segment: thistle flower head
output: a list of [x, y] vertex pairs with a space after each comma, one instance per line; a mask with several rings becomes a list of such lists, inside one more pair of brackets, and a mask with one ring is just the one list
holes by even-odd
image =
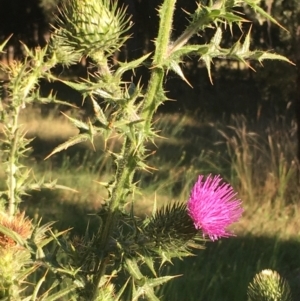
[[24, 269], [30, 262], [30, 256], [31, 258], [30, 250], [20, 245], [16, 239], [14, 239], [16, 234], [21, 239], [27, 240], [32, 234], [32, 222], [26, 217], [24, 212], [15, 214], [14, 216], [10, 216], [6, 213], [1, 211], [0, 214], [0, 300], [9, 299], [18, 300], [20, 299], [19, 292], [19, 284], [29, 275]]
[[[1, 212], [0, 215], [0, 225], [5, 227], [8, 231], [12, 231], [18, 234], [21, 238], [25, 240], [29, 238], [31, 236], [32, 230], [32, 222], [26, 217], [25, 216], [25, 212], [19, 213], [11, 217], [5, 213]], [[11, 237], [7, 235], [4, 233], [0, 232], [0, 248], [11, 248], [17, 245], [16, 241]]]
[[238, 220], [241, 216], [243, 211], [240, 200], [236, 199], [236, 194], [230, 184], [223, 183], [220, 176], [214, 176], [209, 175], [204, 181], [203, 176], [199, 176], [198, 180], [192, 189], [187, 205], [188, 212], [194, 223], [194, 226], [202, 231], [204, 235], [208, 235], [211, 240], [216, 240], [219, 238], [232, 236], [233, 234], [227, 231], [227, 227]]

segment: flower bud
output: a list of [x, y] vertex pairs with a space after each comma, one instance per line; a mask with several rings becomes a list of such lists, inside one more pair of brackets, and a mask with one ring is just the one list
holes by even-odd
[[70, 1], [65, 1], [60, 11], [61, 13], [61, 17], [57, 18], [59, 26], [61, 27], [58, 32], [59, 35], [64, 38], [65, 42], [76, 49], [81, 51], [83, 55], [92, 55], [100, 51], [106, 53], [111, 53], [121, 46], [127, 37], [121, 37], [126, 29], [125, 10], [117, 8], [116, 3], [111, 4], [109, 0], [68, 0]]
[[252, 281], [248, 287], [248, 301], [273, 301], [277, 300], [284, 301], [290, 301], [292, 300], [290, 287], [286, 280], [280, 276], [277, 272], [269, 269], [266, 269], [255, 275]]

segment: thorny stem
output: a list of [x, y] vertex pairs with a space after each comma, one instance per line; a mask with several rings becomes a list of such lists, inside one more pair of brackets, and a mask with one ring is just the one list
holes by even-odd
[[9, 157], [8, 174], [8, 199], [9, 197], [8, 204], [8, 212], [11, 217], [13, 216], [15, 212], [16, 200], [15, 193], [16, 195], [16, 186], [17, 180], [15, 175], [17, 166], [16, 165], [16, 159], [17, 155], [16, 152], [18, 148], [18, 141], [19, 137], [18, 133], [19, 129], [18, 123], [18, 119], [21, 107], [19, 106], [14, 109], [15, 111], [12, 115], [12, 123], [10, 126], [10, 135], [12, 138], [11, 149], [9, 153]]
[[102, 259], [100, 258], [96, 273], [94, 280], [94, 290], [92, 300], [96, 300], [98, 295], [99, 285], [102, 277], [105, 273], [106, 266], [110, 255], [105, 253], [105, 247], [108, 243], [111, 235], [116, 225], [116, 215], [118, 214], [118, 210], [119, 204], [123, 202], [129, 193], [127, 189], [130, 185], [136, 168], [137, 163], [132, 160], [136, 148], [133, 144], [128, 137], [126, 137], [123, 146], [119, 159], [117, 159], [117, 168], [116, 175], [113, 188], [110, 199], [108, 215], [106, 221], [103, 231], [101, 234], [99, 246], [103, 251]]
[[[152, 72], [141, 115], [142, 119], [144, 119], [143, 126], [146, 133], [151, 125], [152, 117], [158, 106], [163, 100], [156, 95], [161, 91], [163, 77], [164, 75], [163, 65], [168, 49], [176, 0], [165, 0], [160, 10], [160, 22], [159, 31], [156, 43], [156, 49], [153, 61], [153, 67]], [[119, 204], [124, 201], [128, 193], [128, 188], [131, 186], [134, 173], [138, 163], [133, 154], [140, 152], [147, 137], [146, 135], [139, 139], [141, 143], [137, 146], [127, 137], [124, 142], [122, 151], [120, 155], [120, 159], [117, 159], [117, 168], [115, 181], [110, 199], [108, 216], [102, 233], [101, 234], [100, 246], [103, 250], [108, 243], [111, 235], [116, 225], [116, 217]], [[94, 281], [94, 291], [92, 295], [92, 300], [96, 300], [98, 293], [101, 277], [104, 275], [107, 263], [108, 255], [103, 254], [103, 256], [100, 260]], [[135, 134], [140, 136], [140, 131]]]
[[172, 24], [175, 7], [176, 0], [165, 0], [160, 10], [160, 20], [158, 36], [156, 42], [156, 49], [152, 65], [153, 67], [149, 83], [142, 110], [141, 118], [145, 121], [145, 129], [149, 129], [151, 125], [153, 115], [161, 102], [166, 99], [161, 99], [163, 91], [162, 90], [162, 85], [164, 74], [163, 66], [166, 58], [168, 54], [168, 50], [170, 42], [170, 36], [172, 29]]

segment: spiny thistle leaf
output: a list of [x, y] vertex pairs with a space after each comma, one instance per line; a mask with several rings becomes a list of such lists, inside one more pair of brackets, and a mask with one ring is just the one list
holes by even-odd
[[84, 100], [88, 96], [94, 95], [102, 98], [108, 101], [110, 100], [119, 101], [122, 97], [121, 89], [119, 87], [111, 78], [109, 82], [96, 73], [91, 76], [95, 80], [93, 81], [87, 79], [80, 82], [74, 82], [60, 79], [53, 77], [53, 79], [57, 80], [63, 83], [82, 94]]
[[102, 109], [98, 103], [94, 98], [95, 97], [91, 97], [91, 99], [95, 115], [96, 119], [100, 122], [101, 125], [108, 126], [109, 123]]
[[126, 71], [133, 70], [140, 66], [151, 54], [152, 53], [149, 53], [135, 60], [129, 62], [123, 63], [124, 62], [119, 62], [119, 66], [115, 73], [115, 76], [121, 78], [121, 77]]
[[267, 52], [256, 50], [250, 53], [252, 54], [249, 55], [249, 59], [259, 60], [257, 61], [261, 62], [264, 60], [281, 60], [289, 63], [293, 65], [295, 65], [295, 63], [294, 63], [284, 56], [274, 53]]
[[12, 37], [12, 33], [1, 45], [0, 43], [0, 53], [4, 51], [3, 50], [7, 43], [10, 39]]
[[89, 86], [87, 82], [74, 82], [66, 80], [63, 80], [51, 75], [51, 79], [55, 81], [59, 81], [75, 90], [83, 94], [83, 95], [89, 90]]
[[260, 272], [261, 273], [256, 274], [251, 283], [249, 284], [247, 293], [248, 295], [248, 301], [288, 301], [292, 301], [291, 291], [288, 282], [283, 278], [275, 271], [267, 269]]
[[180, 66], [176, 61], [172, 60], [171, 60], [169, 64], [169, 69], [173, 71], [178, 75], [179, 75], [182, 80], [185, 81], [192, 89], [192, 85], [189, 82], [185, 77], [183, 72]]
[[72, 146], [77, 144], [83, 142], [90, 140], [91, 136], [88, 134], [80, 134], [76, 136], [74, 136], [72, 137], [65, 142], [56, 147], [48, 156], [46, 156], [44, 160], [45, 160], [57, 153], [67, 149]]
[[58, 100], [56, 97], [56, 95], [53, 95], [53, 91], [50, 92], [48, 96], [44, 97], [40, 95], [39, 90], [34, 91], [32, 94], [29, 98], [33, 103], [33, 101], [37, 101], [43, 104], [46, 104], [53, 103], [70, 107], [74, 108], [78, 108], [77, 106], [71, 103], [66, 101]]
[[286, 29], [275, 19], [260, 7], [259, 5], [261, 1], [253, 0], [244, 0], [244, 2], [248, 4], [257, 14], [260, 14], [268, 20], [269, 20], [275, 24], [280, 27], [284, 30], [287, 31], [287, 29]]
[[132, 286], [132, 296], [131, 300], [139, 300], [139, 297], [143, 296], [147, 296], [148, 300], [152, 300], [159, 301], [159, 298], [155, 294], [154, 288], [155, 288], [179, 276], [178, 275], [172, 276], [167, 276], [152, 278], [145, 277], [140, 270], [137, 260], [133, 258], [125, 258], [125, 267], [133, 279]]
[[142, 257], [142, 259], [148, 267], [155, 277], [157, 277], [157, 274], [154, 267], [154, 261], [152, 257], [149, 255], [151, 254], [147, 255], [146, 255]]
[[[225, 23], [231, 25], [234, 23], [249, 22], [240, 16], [235, 12], [231, 10], [236, 6], [241, 6], [244, 1], [217, 1], [211, 6], [207, 6], [199, 5], [196, 11], [190, 15], [191, 23], [185, 31], [171, 46], [169, 52], [169, 63], [167, 63], [167, 67], [173, 70], [184, 80], [186, 80], [178, 64], [176, 66], [173, 62], [173, 67], [169, 66], [172, 58], [176, 63], [181, 57], [192, 54], [199, 54], [207, 69], [210, 81], [212, 82], [211, 65], [213, 58], [226, 58], [239, 60], [251, 68], [251, 67], [245, 60], [254, 59], [260, 62], [265, 59], [278, 60], [282, 60], [293, 64], [292, 62], [283, 56], [262, 51], [250, 51], [250, 30], [247, 34], [243, 43], [238, 42], [229, 49], [222, 49], [220, 46], [222, 36], [222, 32], [219, 26], [220, 23]], [[213, 22], [218, 29], [208, 45], [191, 45], [183, 46], [186, 44], [193, 34], [208, 27]], [[247, 0], [246, 3], [256, 11], [279, 26], [282, 27], [279, 23], [262, 9], [258, 5], [256, 0]]]
[[213, 83], [211, 71], [211, 66], [212, 58], [208, 55], [203, 55], [201, 58], [201, 59], [204, 63], [207, 70], [209, 79], [211, 83]]
[[56, 147], [45, 159], [46, 159], [53, 155], [54, 154], [66, 149], [74, 145], [85, 141], [89, 141], [91, 142], [93, 147], [94, 147], [94, 138], [95, 136], [103, 133], [107, 140], [107, 133], [103, 130], [107, 128], [105, 127], [94, 127], [90, 121], [87, 123], [81, 121], [77, 119], [69, 117], [69, 116], [63, 113], [61, 114], [65, 115], [79, 130], [81, 132], [77, 135], [70, 138], [65, 142]]
[[29, 301], [36, 301], [38, 297], [38, 294], [42, 285], [43, 281], [44, 283], [46, 279], [46, 275], [48, 274], [48, 270], [47, 269], [44, 275], [40, 277], [39, 281], [35, 284], [35, 287], [32, 294], [28, 300]]
[[141, 286], [137, 284], [135, 288], [134, 293], [132, 297], [132, 300], [139, 300], [139, 297], [144, 296], [146, 296], [148, 300], [157, 301], [161, 300], [156, 296], [155, 291], [154, 289], [159, 286], [160, 286], [173, 279], [180, 276], [181, 275], [176, 275], [174, 276], [165, 276], [154, 278], [145, 278], [145, 283]]
[[74, 126], [83, 132], [89, 132], [90, 128], [90, 125], [87, 123], [81, 121], [77, 119], [73, 118], [62, 112], [61, 112], [64, 116], [70, 120]]
[[57, 240], [58, 237], [67, 234], [70, 230], [71, 229], [64, 230], [57, 233], [53, 233], [51, 229], [54, 223], [55, 222], [50, 222], [41, 226], [37, 225], [33, 231], [32, 236], [30, 240], [36, 247], [38, 247], [42, 248], [54, 240]]
[[[130, 278], [128, 278], [124, 285], [122, 287], [115, 296], [114, 300], [117, 301], [121, 300], [121, 298], [123, 294], [124, 293], [127, 286], [130, 280]], [[100, 299], [99, 301], [101, 301]]]
[[[237, 60], [243, 62], [247, 66], [252, 69], [250, 65], [246, 60], [256, 60], [260, 62], [267, 59], [272, 60], [282, 60], [289, 63], [294, 65], [295, 64], [285, 57], [281, 55], [258, 50], [250, 51], [250, 30], [247, 34], [243, 42], [238, 41], [230, 48], [221, 48], [219, 45], [221, 41], [222, 33], [221, 29], [218, 27], [214, 36], [208, 45], [206, 45], [207, 48], [200, 47], [198, 51], [196, 50], [200, 56], [200, 59], [205, 63], [208, 73], [211, 82], [212, 82], [211, 69], [211, 64], [214, 58], [225, 58]], [[194, 52], [195, 48], [189, 48]]]
[[[67, 295], [72, 292], [76, 291], [78, 288], [78, 287], [75, 281], [74, 284], [69, 285], [65, 288], [61, 289], [56, 293], [54, 293], [50, 295], [49, 296], [42, 299], [44, 301], [50, 301], [61, 300], [61, 298]], [[74, 294], [73, 296], [75, 297]], [[48, 292], [49, 294], [49, 291]]]
[[236, 5], [235, 3], [232, 5], [228, 5], [228, 1], [217, 1], [211, 6], [205, 6], [198, 3], [198, 7], [194, 13], [190, 15], [191, 23], [188, 27], [194, 27], [195, 34], [198, 31], [204, 30], [205, 28], [210, 27], [213, 23], [216, 26], [221, 23], [229, 24], [236, 23], [240, 26], [241, 22], [249, 22], [241, 16], [236, 13], [233, 9]]
[[[210, 45], [202, 45], [196, 44], [194, 45], [186, 45], [172, 52], [168, 60], [169, 61], [173, 61], [177, 62], [178, 61], [182, 61], [182, 60], [184, 57], [193, 55], [194, 56], [196, 55], [201, 57], [202, 56], [208, 53]], [[168, 68], [168, 63], [166, 63], [166, 67]]]
[[219, 47], [222, 40], [222, 30], [219, 26], [216, 30], [216, 31], [210, 42], [213, 45], [217, 48]]
[[70, 191], [76, 193], [78, 193], [78, 191], [74, 189], [64, 185], [58, 184], [57, 185], [57, 180], [56, 180], [49, 182], [44, 182], [44, 180], [42, 180], [36, 183], [32, 183], [28, 185], [28, 190], [33, 190], [48, 189], [52, 190], [54, 189], [58, 189]]

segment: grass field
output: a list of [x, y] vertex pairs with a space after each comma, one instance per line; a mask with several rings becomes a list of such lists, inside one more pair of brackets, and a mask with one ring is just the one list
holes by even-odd
[[[187, 200], [190, 189], [199, 174], [219, 174], [232, 184], [243, 202], [245, 212], [240, 222], [233, 227], [236, 237], [214, 242], [208, 242], [205, 250], [200, 250], [196, 256], [180, 261], [175, 261], [173, 266], [162, 267], [161, 273], [168, 271], [172, 274], [184, 274], [160, 289], [163, 300], [186, 301], [238, 301], [247, 300], [246, 293], [248, 284], [255, 274], [263, 269], [275, 269], [288, 280], [292, 289], [294, 301], [300, 299], [300, 231], [298, 164], [295, 158], [296, 139], [294, 121], [279, 117], [273, 120], [259, 120], [251, 121], [242, 116], [232, 116], [226, 120], [211, 121], [205, 116], [191, 116], [176, 114], [156, 115], [155, 125], [162, 137], [156, 140], [156, 146], [149, 145], [149, 150], [153, 152], [148, 164], [154, 168], [152, 173], [136, 173], [136, 179], [140, 188], [133, 197], [137, 215], [150, 214], [155, 198], [160, 205], [177, 200]], [[83, 232], [89, 220], [93, 226], [94, 215], [101, 206], [107, 193], [99, 183], [108, 179], [113, 168], [109, 154], [104, 149], [104, 143], [100, 139], [95, 142], [96, 153], [88, 143], [74, 147], [47, 160], [43, 160], [57, 144], [74, 134], [76, 130], [57, 112], [41, 117], [37, 107], [25, 113], [21, 121], [24, 125], [30, 137], [38, 137], [31, 143], [34, 149], [32, 155], [26, 159], [25, 163], [31, 166], [34, 177], [38, 179], [43, 176], [49, 180], [58, 178], [58, 182], [75, 190], [54, 190], [32, 191], [30, 195], [24, 198], [22, 208], [35, 219], [42, 216], [44, 221], [56, 220], [56, 228], [62, 229], [72, 227], [74, 232]], [[117, 149], [120, 143], [113, 139], [108, 144], [108, 148]]]

